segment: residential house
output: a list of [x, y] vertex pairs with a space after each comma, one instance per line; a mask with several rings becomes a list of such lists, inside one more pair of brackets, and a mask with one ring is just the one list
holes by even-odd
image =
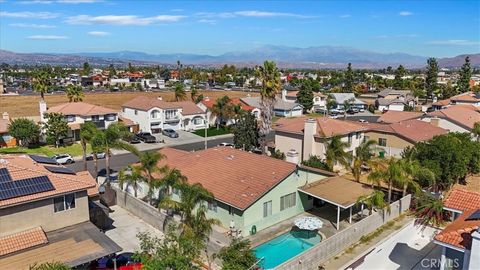
[[3, 269], [28, 269], [32, 264], [56, 261], [64, 263], [72, 267], [83, 266], [99, 258], [121, 251], [121, 248], [117, 245], [89, 221], [89, 198], [98, 195], [98, 187], [95, 181], [87, 171], [76, 173], [62, 166], [54, 165], [55, 161], [45, 157], [21, 155], [0, 155], [0, 264]]
[[83, 102], [77, 102], [65, 103], [51, 107], [46, 110], [46, 103], [43, 107], [41, 102], [40, 110], [42, 122], [46, 122], [45, 117], [45, 113], [60, 113], [64, 115], [70, 129], [68, 134], [64, 141], [69, 140], [77, 141], [80, 140], [80, 130], [81, 124], [88, 122], [92, 122], [100, 129], [104, 129], [113, 123], [118, 123], [118, 113], [116, 110]]
[[[213, 126], [217, 124], [217, 117], [213, 112], [213, 108], [215, 103], [217, 102], [207, 97], [197, 104], [198, 108], [199, 107], [204, 111], [206, 111], [209, 124]], [[260, 114], [261, 112], [259, 108], [250, 106], [245, 103], [239, 98], [234, 98], [230, 99], [230, 105], [234, 106], [238, 106], [242, 110], [250, 112], [252, 114], [258, 119], [260, 118]], [[226, 125], [230, 125], [235, 123], [235, 119], [223, 119], [226, 123]]]
[[183, 130], [187, 131], [192, 130], [202, 129], [209, 125], [205, 122], [206, 112], [199, 107], [194, 103], [190, 101], [172, 102], [163, 101], [161, 97], [157, 98], [152, 98], [144, 96], [138, 96], [122, 105], [122, 116], [127, 118], [133, 121], [139, 125], [139, 129], [144, 132], [159, 133], [164, 129]]
[[10, 123], [10, 118], [8, 113], [4, 112], [1, 119], [0, 120], [0, 148], [3, 147], [11, 147], [16, 146], [16, 139], [10, 135], [9, 135], [8, 131], [8, 127]]
[[470, 190], [465, 186], [459, 184], [455, 184], [447, 194], [443, 203], [443, 209], [451, 213], [451, 221], [455, 220], [462, 214], [466, 211], [470, 210], [474, 210], [480, 207], [480, 190]]
[[[241, 235], [246, 236], [256, 233], [277, 223], [293, 217], [313, 207], [313, 198], [303, 193], [299, 192], [299, 188], [332, 175], [331, 173], [310, 170], [306, 168], [298, 167], [292, 163], [228, 147], [217, 147], [195, 152], [190, 152], [169, 148], [164, 148], [159, 151], [167, 157], [160, 162], [159, 166], [167, 165], [180, 170], [187, 178], [189, 183], [199, 183], [214, 195], [214, 199], [207, 203], [207, 217], [218, 219], [222, 227], [227, 228], [232, 226], [241, 231]], [[179, 191], [173, 190], [173, 200], [179, 200]]]
[[403, 121], [415, 119], [419, 119], [422, 117], [423, 113], [419, 112], [396, 111], [388, 111], [384, 113], [377, 119], [377, 122], [382, 123], [386, 123], [388, 124], [395, 123]]
[[463, 93], [450, 98], [451, 104], [456, 105], [462, 104], [465, 105], [469, 105], [480, 106], [480, 92], [465, 92], [467, 93]]
[[354, 93], [331, 93], [330, 96], [335, 103], [332, 109], [343, 110], [344, 110], [345, 104], [345, 103], [349, 103], [352, 108], [356, 108], [360, 110], [361, 111], [366, 109], [368, 105], [364, 102], [360, 100], [355, 97]]
[[104, 85], [107, 80], [108, 79], [104, 78], [101, 74], [95, 74], [97, 75], [87, 76], [82, 76], [81, 79], [81, 85], [86, 87], [88, 86], [99, 87]]
[[[295, 102], [286, 101], [286, 99], [281, 97], [277, 97], [274, 104], [274, 115], [282, 117], [297, 117], [303, 115], [303, 106]], [[260, 101], [261, 103], [261, 97], [246, 97], [241, 99], [241, 101], [250, 106], [257, 108], [261, 108]]]
[[[314, 95], [313, 102], [313, 109], [316, 110], [322, 109], [326, 109], [327, 101], [327, 96], [322, 93], [318, 92], [314, 92], [313, 95]], [[286, 101], [299, 103], [298, 102], [297, 95], [299, 91], [288, 91], [284, 96]]]
[[476, 122], [480, 122], [480, 112], [471, 107], [474, 106], [457, 105], [453, 106], [449, 106], [448, 108], [431, 112], [426, 114], [421, 117], [421, 120], [432, 123], [432, 124], [453, 132], [471, 132]]

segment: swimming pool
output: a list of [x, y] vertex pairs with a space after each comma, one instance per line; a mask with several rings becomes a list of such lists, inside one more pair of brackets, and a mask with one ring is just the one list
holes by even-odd
[[253, 249], [258, 259], [262, 259], [259, 265], [266, 269], [272, 269], [286, 261], [307, 250], [322, 240], [321, 236], [315, 232], [303, 231], [290, 231], [266, 242]]

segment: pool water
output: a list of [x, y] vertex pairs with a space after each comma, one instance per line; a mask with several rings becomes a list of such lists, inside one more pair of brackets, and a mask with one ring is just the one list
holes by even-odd
[[277, 266], [290, 259], [307, 250], [322, 240], [321, 236], [315, 232], [303, 231], [290, 231], [266, 242], [258, 246], [254, 250], [257, 258], [261, 259], [260, 266], [266, 269], [273, 269]]

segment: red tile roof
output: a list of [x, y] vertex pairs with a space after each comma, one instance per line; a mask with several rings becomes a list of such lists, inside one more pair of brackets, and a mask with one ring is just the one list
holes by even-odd
[[0, 237], [0, 256], [6, 255], [15, 252], [19, 251], [36, 246], [48, 243], [47, 237], [41, 227], [37, 227], [35, 228], [13, 234], [2, 237]]
[[418, 112], [398, 111], [386, 111], [377, 121], [377, 122], [386, 123], [394, 123], [412, 119], [416, 119], [421, 117], [423, 113]]
[[51, 197], [56, 195], [79, 191], [83, 190], [87, 190], [88, 195], [91, 196], [98, 194], [98, 190], [96, 181], [87, 171], [79, 172], [75, 175], [52, 173], [46, 169], [45, 170], [44, 164], [35, 163], [28, 155], [0, 155], [0, 168], [6, 168], [8, 171], [13, 181], [40, 176], [48, 176], [55, 189], [50, 191], [42, 192], [29, 195], [2, 200], [0, 200], [0, 209], [12, 205], [45, 198]]
[[432, 103], [432, 105], [439, 106], [446, 106], [450, 104], [450, 99], [446, 99], [444, 100], [440, 100], [436, 102]]
[[145, 96], [139, 96], [123, 104], [122, 107], [126, 107], [136, 109], [147, 111], [155, 107], [163, 109], [178, 109], [181, 107], [177, 104], [172, 103], [174, 102], [168, 102], [154, 98], [152, 98]]
[[205, 113], [204, 111], [193, 102], [191, 101], [182, 101], [178, 102], [169, 102], [173, 105], [179, 106], [182, 110], [182, 115], [186, 115], [201, 114]]
[[230, 205], [242, 210], [250, 206], [276, 185], [282, 181], [296, 170], [296, 165], [288, 162], [227, 147], [218, 147], [196, 152], [187, 152], [170, 148], [161, 149], [160, 152], [166, 156], [166, 159], [160, 162], [160, 166], [167, 164], [171, 167], [179, 169], [183, 175], [187, 177], [189, 183], [200, 183], [203, 187], [212, 192], [216, 199]]
[[437, 127], [427, 122], [419, 120], [409, 120], [396, 123], [390, 125], [394, 132], [394, 133], [399, 135], [413, 142], [427, 141], [431, 139], [435, 136], [446, 134], [448, 133], [448, 130], [442, 129], [444, 128]]
[[462, 249], [470, 249], [471, 247], [472, 238], [471, 234], [480, 227], [480, 220], [465, 220], [477, 210], [473, 209], [465, 212], [459, 217], [454, 221], [447, 226], [444, 230], [436, 235], [434, 239], [439, 242], [456, 247]]
[[97, 115], [114, 114], [118, 113], [116, 110], [108, 108], [87, 103], [83, 102], [73, 102], [71, 103], [66, 103], [51, 107], [46, 111], [49, 113], [55, 112], [64, 114], [65, 115], [73, 115], [88, 116]]
[[[250, 111], [256, 108], [252, 106], [250, 106], [245, 103], [239, 98], [233, 98], [230, 100], [230, 104], [235, 105], [239, 105], [242, 110]], [[215, 103], [215, 100], [209, 99], [205, 99], [200, 102], [203, 104], [209, 109], [211, 110], [213, 107]]]
[[452, 101], [461, 102], [480, 102], [480, 98], [473, 92], [466, 92], [452, 97], [450, 98]]
[[480, 209], [480, 192], [469, 191], [458, 187], [454, 187], [447, 196], [444, 202], [444, 207], [447, 208], [457, 210], [463, 212], [474, 209]]
[[136, 125], [134, 121], [128, 118], [121, 116], [120, 115], [119, 120], [123, 125], [129, 127], [127, 126], [132, 126]]
[[475, 123], [480, 121], [480, 113], [474, 110], [467, 108], [463, 106], [455, 105], [456, 106], [451, 106], [445, 109], [440, 110], [432, 112], [427, 114], [427, 117], [437, 117], [441, 118], [446, 119], [452, 122], [460, 125], [469, 129], [473, 129]]
[[[339, 120], [326, 117], [316, 117], [317, 125], [317, 136], [324, 137], [331, 137], [339, 135], [343, 135], [348, 134], [354, 132], [363, 131], [367, 129], [356, 122]], [[295, 118], [282, 118], [277, 121], [274, 126], [274, 129], [280, 131], [292, 133], [303, 134], [304, 127], [305, 121], [309, 118], [305, 117], [299, 117]]]

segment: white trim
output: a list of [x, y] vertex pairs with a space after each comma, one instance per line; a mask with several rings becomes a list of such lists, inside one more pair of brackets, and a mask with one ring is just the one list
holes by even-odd
[[458, 247], [454, 246], [450, 244], [445, 243], [437, 240], [433, 240], [434, 243], [438, 245], [439, 245], [452, 249], [462, 252], [465, 252], [465, 249], [462, 249]]
[[464, 212], [456, 209], [445, 207], [443, 207], [443, 210], [445, 210], [461, 214]]

